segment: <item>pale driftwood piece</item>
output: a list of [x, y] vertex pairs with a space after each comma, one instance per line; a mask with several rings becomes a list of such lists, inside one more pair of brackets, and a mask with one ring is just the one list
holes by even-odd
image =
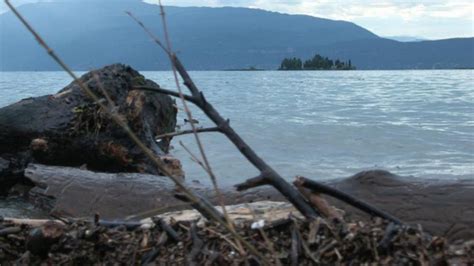
[[34, 227], [38, 227], [42, 226], [46, 223], [49, 222], [53, 222], [63, 224], [65, 223], [60, 220], [40, 219], [29, 219], [9, 218], [3, 218], [3, 221], [7, 223], [10, 223], [16, 225], [24, 225]]
[[[288, 220], [288, 217], [291, 213], [294, 217], [303, 218], [303, 216], [297, 212], [294, 206], [287, 202], [267, 201], [258, 201], [258, 202], [230, 205], [225, 206], [227, 212], [230, 219], [237, 225], [238, 225], [244, 222], [264, 220], [264, 228], [273, 223]], [[198, 225], [203, 225], [205, 220], [201, 213], [195, 210], [183, 210], [181, 211], [174, 211], [158, 215], [153, 219], [161, 219], [169, 224], [172, 221], [189, 221], [198, 220], [200, 221]], [[149, 223], [153, 220], [149, 218], [141, 221], [144, 223]]]
[[[229, 205], [225, 206], [230, 218], [235, 224], [239, 225], [245, 222], [264, 220], [265, 224], [264, 228], [275, 222], [287, 221], [290, 214], [298, 218], [303, 218], [291, 204], [286, 202], [268, 201], [258, 201], [258, 202]], [[143, 228], [151, 227], [156, 224], [164, 229], [174, 241], [179, 241], [179, 236], [167, 228], [172, 221], [179, 222], [186, 222], [199, 220], [198, 226], [204, 225], [205, 217], [198, 210], [193, 209], [189, 210], [185, 210], [168, 212], [137, 221], [106, 220], [102, 219], [96, 224], [108, 227], [113, 227], [123, 225], [129, 225], [135, 227], [139, 226]], [[46, 223], [53, 222], [64, 224], [61, 220], [36, 219], [16, 219], [7, 217], [2, 220], [15, 225], [28, 225], [34, 227], [42, 226]], [[93, 219], [86, 219], [93, 223]], [[74, 221], [75, 219], [70, 220]]]
[[179, 193], [175, 193], [174, 197], [185, 202], [189, 202], [192, 207], [203, 215], [203, 216], [209, 220], [212, 220], [216, 218], [216, 217], [222, 220], [223, 221], [225, 221], [225, 218], [223, 214], [219, 212], [217, 212], [213, 215], [217, 217], [212, 216], [207, 213], [205, 208], [213, 208], [212, 204], [204, 197], [198, 194], [193, 195], [198, 199], [199, 204], [192, 202], [185, 194]]

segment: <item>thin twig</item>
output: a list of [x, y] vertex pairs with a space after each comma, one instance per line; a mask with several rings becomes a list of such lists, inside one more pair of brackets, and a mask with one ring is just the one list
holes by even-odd
[[216, 235], [221, 238], [232, 246], [235, 250], [239, 251], [240, 254], [243, 255], [245, 254], [241, 248], [242, 247], [237, 246], [234, 242], [224, 235], [214, 230], [209, 227], [204, 227], [203, 229], [207, 231]]
[[[180, 85], [174, 64], [172, 58], [173, 58], [172, 53], [171, 45], [168, 34], [166, 21], [164, 9], [160, 0], [159, 2], [160, 8], [163, 25], [167, 46], [165, 47], [158, 37], [153, 34], [145, 25], [130, 12], [126, 12], [132, 19], [139, 24], [154, 42], [162, 48], [169, 57], [171, 64], [175, 83], [178, 90], [177, 96], [181, 99], [184, 109], [189, 121], [193, 121], [192, 115], [190, 110], [187, 105], [186, 100], [192, 102], [193, 98], [185, 96], [182, 91]], [[196, 142], [199, 148], [200, 152], [209, 174], [214, 188], [215, 189], [224, 214], [224, 217], [228, 218], [223, 202], [223, 197], [218, 187], [216, 178], [212, 171], [212, 170], [205, 154], [204, 149], [196, 130], [194, 123], [190, 123], [195, 136]], [[169, 95], [170, 91], [156, 90]], [[230, 227], [234, 227], [233, 226], [230, 221], [227, 221]]]
[[[194, 131], [192, 130], [184, 130], [180, 131], [169, 133], [162, 134], [155, 137], [157, 139], [167, 138], [184, 135], [189, 134], [194, 134]], [[216, 127], [212, 127], [208, 128], [200, 128], [196, 129], [196, 133], [215, 132], [220, 132], [220, 128]]]
[[191, 157], [194, 162], [195, 162], [203, 168], [206, 173], [209, 173], [209, 171], [201, 160], [199, 160], [195, 154], [181, 141], [179, 141], [179, 143]]
[[[185, 101], [183, 92], [182, 92], [176, 68], [173, 59], [174, 54], [171, 45], [171, 43], [168, 32], [167, 21], [165, 15], [166, 15], [161, 0], [159, 0], [160, 11], [160, 15], [162, 20], [164, 35], [165, 35], [166, 45], [169, 57], [176, 86], [180, 95], [184, 109], [189, 121], [194, 121], [191, 111], [187, 105], [187, 102]], [[234, 227], [232, 223], [228, 218], [227, 212], [225, 208], [224, 201], [222, 194], [217, 183], [217, 179], [215, 175], [212, 170], [211, 166], [207, 157], [202, 143], [198, 134], [197, 129], [194, 123], [190, 123], [192, 129], [194, 133], [195, 139], [201, 155], [203, 161], [209, 175], [218, 198], [221, 205], [223, 214], [229, 224], [230, 227]]]
[[110, 109], [114, 110], [115, 104], [108, 93], [104, 87], [97, 74], [98, 73], [94, 73], [93, 76], [100, 90], [107, 100]]
[[[167, 22], [165, 16], [164, 8], [160, 0], [159, 3], [164, 33], [165, 32], [166, 48], [153, 33], [144, 26], [144, 24], [135, 17], [129, 12], [127, 14], [133, 18], [147, 33], [166, 53], [169, 57], [176, 86], [178, 90], [179, 96], [182, 102], [184, 109], [189, 121], [194, 121], [190, 110], [187, 105], [185, 97], [181, 89], [173, 58], [174, 54], [172, 51], [171, 44], [168, 32]], [[208, 173], [212, 182], [215, 191], [222, 209], [222, 211], [230, 229], [237, 235], [233, 224], [229, 217], [225, 208], [223, 196], [219, 188], [217, 183], [217, 179], [213, 172], [204, 150], [202, 143], [197, 133], [195, 124], [191, 122], [191, 126], [194, 133], [195, 139], [203, 160]], [[251, 248], [253, 246], [247, 245]]]

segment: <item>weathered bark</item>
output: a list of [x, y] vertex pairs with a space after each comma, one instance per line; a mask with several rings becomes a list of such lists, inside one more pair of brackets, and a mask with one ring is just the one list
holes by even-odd
[[[421, 224], [426, 231], [435, 235], [445, 235], [450, 239], [472, 239], [474, 235], [474, 205], [474, 179], [470, 178], [453, 180], [424, 179], [413, 177], [398, 176], [386, 171], [374, 170], [361, 172], [351, 177], [329, 183], [333, 187], [350, 194], [356, 198], [372, 204], [411, 225]], [[343, 209], [355, 219], [364, 219], [365, 214], [352, 207], [329, 198], [330, 202], [338, 207]]]
[[[29, 193], [29, 199], [34, 205], [49, 211], [55, 216], [68, 217], [91, 217], [98, 212], [103, 219], [116, 219], [153, 210], [159, 210], [163, 212], [190, 206], [174, 199], [175, 189], [174, 183], [168, 179], [146, 174], [130, 173], [106, 173], [96, 172], [69, 167], [60, 167], [35, 164], [30, 164], [25, 171], [25, 176], [36, 185]], [[268, 192], [251, 192], [242, 194], [228, 191], [225, 203], [246, 202], [258, 199], [277, 199]], [[193, 190], [208, 198], [214, 203], [217, 203], [212, 188], [194, 186]]]
[[30, 200], [36, 205], [51, 210], [52, 214], [63, 217], [72, 217], [91, 216], [96, 213], [105, 218], [117, 218], [150, 210], [165, 207], [163, 202], [173, 198], [174, 190], [174, 184], [166, 178], [162, 178], [152, 175], [133, 173], [100, 173], [68, 167], [58, 167], [30, 164], [25, 171], [25, 176], [36, 185], [29, 193]]
[[[54, 165], [73, 166], [87, 165], [89, 169], [111, 172], [140, 172], [158, 174], [158, 170], [133, 143], [119, 126], [112, 122], [108, 115], [86, 96], [74, 82], [56, 94], [26, 99], [0, 109], [0, 180], [3, 190], [17, 182], [27, 164], [31, 162]], [[175, 129], [177, 112], [172, 99], [168, 96], [131, 89], [136, 86], [141, 85], [157, 86], [154, 82], [147, 80], [135, 70], [128, 66], [116, 64], [86, 74], [80, 78], [86, 85], [106, 103], [111, 99], [114, 104], [107, 103], [109, 107], [123, 117], [142, 142], [159, 155], [164, 155], [170, 145], [167, 138], [156, 144], [155, 136], [171, 132]]]

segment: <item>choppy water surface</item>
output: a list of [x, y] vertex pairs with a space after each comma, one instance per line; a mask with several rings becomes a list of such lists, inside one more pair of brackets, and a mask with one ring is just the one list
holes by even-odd
[[[290, 179], [296, 174], [322, 179], [345, 177], [362, 170], [376, 168], [386, 169], [400, 175], [445, 178], [474, 177], [474, 83], [472, 70], [435, 70], [431, 71], [367, 71], [283, 72], [272, 71], [244, 72], [191, 72], [191, 75], [210, 101], [225, 117], [230, 118], [231, 124], [254, 149], [277, 170]], [[69, 83], [70, 79], [62, 72], [0, 73], [0, 107], [23, 98], [54, 93]], [[222, 184], [230, 185], [257, 174], [256, 170], [245, 160], [223, 136], [207, 132], [202, 136], [210, 161]], [[207, 184], [207, 179], [200, 168], [192, 162], [177, 140], [181, 140], [196, 151], [192, 135], [175, 138], [173, 153], [182, 160], [189, 180], [199, 180]], [[142, 72], [145, 76], [168, 88], [174, 88], [171, 72]], [[198, 110], [193, 109], [201, 127], [211, 125]], [[178, 123], [183, 124], [182, 112]]]

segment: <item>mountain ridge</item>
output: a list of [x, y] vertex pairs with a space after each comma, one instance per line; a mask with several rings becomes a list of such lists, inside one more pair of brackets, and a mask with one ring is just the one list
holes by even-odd
[[[229, 7], [212, 8], [206, 7], [166, 7], [168, 23], [173, 46], [190, 70], [212, 70], [246, 68], [252, 66], [265, 69], [276, 69], [284, 57], [310, 57], [316, 53], [333, 58], [350, 59], [360, 69], [458, 68], [474, 67], [474, 38], [467, 38], [403, 43], [383, 38], [351, 22], [326, 19], [302, 15], [293, 15], [256, 9]], [[75, 70], [86, 70], [117, 62], [125, 63], [141, 70], [160, 70], [169, 69], [167, 58], [136, 24], [123, 11], [130, 10], [162, 38], [161, 20], [158, 6], [132, 0], [95, 2], [89, 1], [46, 2], [22, 5], [18, 8], [51, 46]], [[39, 70], [55, 70], [59, 69], [11, 13], [0, 14], [1, 41], [0, 46], [0, 70], [6, 71]]]

